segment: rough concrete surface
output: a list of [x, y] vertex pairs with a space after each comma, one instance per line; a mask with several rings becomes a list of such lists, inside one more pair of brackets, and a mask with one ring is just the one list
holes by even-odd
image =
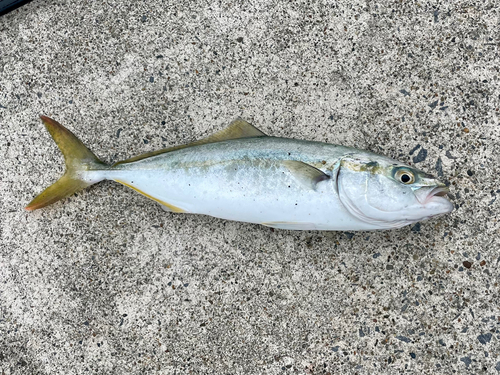
[[[0, 19], [0, 374], [374, 374], [418, 373], [425, 374], [500, 374], [500, 228], [499, 21], [499, 1], [314, 1], [33, 1]], [[53, 117], [73, 131], [106, 163], [207, 136], [240, 115], [271, 135], [338, 143], [367, 149], [409, 162], [450, 182], [456, 211], [443, 218], [392, 231], [351, 233], [280, 230], [200, 216], [166, 213], [154, 202], [116, 183], [103, 182], [50, 207], [29, 213], [22, 207], [63, 173], [63, 159], [38, 117], [42, 114]]]

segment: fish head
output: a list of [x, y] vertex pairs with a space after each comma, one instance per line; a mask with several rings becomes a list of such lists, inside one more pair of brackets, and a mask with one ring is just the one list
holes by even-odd
[[352, 155], [341, 159], [337, 166], [336, 175], [336, 187], [340, 200], [346, 209], [355, 217], [380, 229], [397, 228], [413, 223], [449, 213], [453, 210], [453, 205], [445, 197], [449, 190], [448, 186], [434, 177], [422, 171], [388, 158], [370, 154], [368, 155]]

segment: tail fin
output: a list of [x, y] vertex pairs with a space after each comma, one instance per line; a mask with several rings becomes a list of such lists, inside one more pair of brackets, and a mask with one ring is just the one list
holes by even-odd
[[42, 115], [41, 119], [64, 156], [66, 165], [66, 172], [59, 180], [46, 189], [26, 206], [26, 210], [30, 211], [47, 206], [71, 195], [80, 190], [97, 182], [97, 180], [89, 181], [83, 180], [80, 172], [91, 170], [99, 170], [106, 169], [109, 167], [100, 161], [91, 151], [87, 149], [81, 141], [67, 129], [54, 120]]

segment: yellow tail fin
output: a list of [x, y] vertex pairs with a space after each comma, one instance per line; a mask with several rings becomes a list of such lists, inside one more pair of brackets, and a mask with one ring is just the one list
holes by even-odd
[[41, 119], [64, 156], [66, 165], [66, 172], [59, 180], [46, 189], [26, 206], [26, 210], [33, 210], [44, 207], [69, 196], [82, 189], [98, 181], [84, 181], [80, 176], [80, 172], [92, 170], [101, 170], [109, 168], [103, 163], [74, 135], [70, 131], [54, 120], [42, 115]]

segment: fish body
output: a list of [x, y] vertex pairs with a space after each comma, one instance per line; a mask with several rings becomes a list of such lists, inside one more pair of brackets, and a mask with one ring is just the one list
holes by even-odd
[[[442, 195], [448, 188], [430, 176], [389, 158], [366, 151], [332, 144], [267, 136], [243, 120], [236, 120], [226, 129], [206, 139], [187, 145], [150, 153], [108, 166], [103, 164], [92, 154], [83, 157], [84, 162], [70, 161], [74, 168], [68, 167], [67, 174], [80, 183], [78, 189], [106, 179], [121, 183], [160, 203], [167, 211], [208, 215], [219, 218], [261, 224], [276, 228], [302, 230], [371, 230], [396, 228], [451, 211], [453, 207]], [[69, 131], [53, 120], [42, 117], [52, 135], [63, 130], [72, 135], [79, 148], [84, 147]], [[394, 170], [412, 174], [416, 180], [413, 186], [407, 186], [400, 181], [395, 181]], [[381, 212], [392, 205], [399, 214], [384, 216]], [[42, 207], [36, 198], [27, 208], [32, 209]], [[375, 204], [369, 200], [374, 193]], [[420, 199], [414, 190], [420, 190]], [[54, 136], [64, 155], [63, 148]]]

